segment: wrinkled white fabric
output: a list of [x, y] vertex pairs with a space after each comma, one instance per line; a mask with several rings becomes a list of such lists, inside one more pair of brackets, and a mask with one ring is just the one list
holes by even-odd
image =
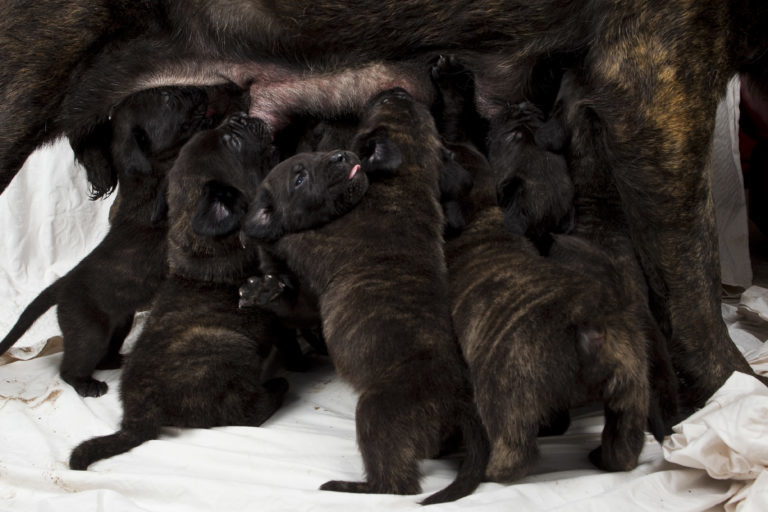
[[718, 106], [711, 154], [712, 190], [718, 235], [722, 282], [726, 284], [746, 288], [751, 285], [753, 276], [750, 262], [746, 200], [740, 160], [738, 135], [739, 129], [740, 81], [736, 75], [729, 83], [724, 97]]
[[[291, 386], [285, 405], [260, 428], [165, 429], [161, 437], [129, 452], [94, 464], [88, 472], [70, 471], [66, 463], [72, 448], [85, 439], [115, 431], [122, 415], [119, 399], [119, 370], [98, 371], [95, 376], [108, 382], [111, 390], [100, 398], [81, 398], [57, 374], [61, 353], [34, 358], [49, 337], [60, 333], [52, 311], [35, 325], [10, 353], [20, 359], [0, 366], [0, 511], [198, 512], [247, 510], [335, 512], [424, 510], [416, 501], [448, 485], [455, 476], [456, 460], [431, 460], [423, 462], [423, 493], [418, 496], [383, 496], [322, 492], [317, 487], [329, 479], [361, 479], [364, 470], [355, 442], [355, 393], [336, 377], [328, 360], [316, 357], [314, 369], [304, 374], [284, 373]], [[630, 472], [604, 473], [592, 467], [586, 455], [600, 443], [601, 412], [587, 409], [576, 411], [571, 429], [563, 436], [540, 439], [541, 458], [531, 475], [513, 484], [483, 483], [474, 494], [455, 503], [433, 506], [429, 510], [482, 511], [610, 511], [623, 510], [693, 512], [723, 509], [725, 502], [741, 511], [765, 510], [766, 482], [751, 456], [763, 449], [754, 427], [744, 436], [705, 432], [685, 444], [691, 447], [684, 461], [693, 467], [665, 461], [661, 447], [648, 435], [638, 468]], [[4, 336], [28, 302], [48, 284], [65, 273], [100, 240], [106, 230], [109, 201], [88, 202], [85, 180], [65, 142], [34, 154], [23, 171], [0, 198], [0, 220], [3, 232], [0, 249], [0, 336]], [[766, 363], [768, 355], [763, 342], [768, 336], [766, 290], [752, 288], [743, 305], [722, 309], [733, 337], [752, 361]], [[714, 468], [706, 468], [707, 460], [690, 452], [699, 439], [720, 442], [739, 451], [725, 452]], [[720, 403], [737, 409], [731, 427], [738, 430], [743, 418], [755, 421], [746, 404], [764, 397], [758, 392]], [[712, 478], [712, 474], [727, 475], [730, 467], [739, 468], [738, 477]], [[681, 428], [681, 433], [700, 432], [693, 425]]]
[[[75, 163], [73, 153], [67, 140], [60, 140], [32, 154], [23, 167], [0, 197], [0, 264], [0, 336], [5, 336], [25, 307], [47, 286], [66, 273], [104, 237], [108, 228], [107, 213], [113, 199], [88, 201], [88, 187], [84, 170]], [[53, 307], [10, 349], [9, 354], [16, 358], [27, 359], [39, 353], [48, 337], [60, 334]]]
[[737, 372], [709, 399], [705, 407], [695, 413], [674, 428], [674, 432], [664, 443], [665, 459], [686, 466], [706, 470], [711, 477], [721, 479], [755, 480], [768, 466], [768, 388], [753, 377]]

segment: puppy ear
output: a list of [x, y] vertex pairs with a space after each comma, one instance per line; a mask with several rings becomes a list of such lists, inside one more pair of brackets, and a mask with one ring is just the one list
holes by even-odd
[[117, 174], [113, 165], [110, 151], [112, 130], [110, 121], [105, 121], [91, 128], [85, 133], [67, 133], [76, 160], [85, 168], [90, 188], [90, 199], [97, 199], [108, 195], [113, 192], [117, 183]]
[[237, 230], [246, 211], [247, 205], [245, 198], [237, 188], [217, 181], [209, 181], [204, 185], [202, 197], [199, 202], [197, 210], [192, 220], [192, 229], [197, 235], [213, 237], [229, 235]]
[[248, 217], [243, 224], [243, 232], [247, 237], [266, 242], [273, 242], [282, 237], [285, 232], [281, 215], [275, 208], [274, 199], [271, 193], [266, 188], [260, 188], [255, 200], [250, 203]]
[[399, 148], [389, 137], [385, 129], [380, 129], [371, 134], [364, 144], [360, 152], [362, 168], [367, 174], [384, 176], [398, 169], [402, 163], [402, 154]]

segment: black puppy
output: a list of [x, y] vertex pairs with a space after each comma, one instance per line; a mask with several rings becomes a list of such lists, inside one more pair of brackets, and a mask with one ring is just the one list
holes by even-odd
[[169, 175], [168, 205], [170, 274], [158, 293], [146, 325], [126, 363], [121, 379], [121, 395], [124, 411], [121, 428], [117, 433], [89, 440], [75, 448], [70, 459], [70, 468], [83, 470], [95, 461], [121, 453], [158, 436], [162, 426], [207, 427], [222, 425], [260, 425], [279, 407], [288, 386], [284, 378], [261, 383], [262, 362], [272, 348], [274, 318], [258, 310], [244, 312], [237, 308], [237, 285], [259, 266], [255, 251], [242, 248], [238, 238], [238, 231], [251, 193], [274, 162], [269, 132], [261, 121], [236, 114], [218, 128], [200, 133], [184, 147]]
[[83, 149], [84, 154], [107, 152], [119, 178], [119, 197], [111, 214], [111, 227], [103, 241], [73, 269], [46, 289], [28, 306], [0, 345], [0, 354], [4, 352], [50, 307], [58, 304], [57, 317], [63, 334], [64, 348], [60, 376], [83, 396], [99, 396], [107, 392], [107, 384], [91, 377], [94, 368], [119, 365], [119, 350], [132, 325], [135, 312], [148, 306], [167, 272], [165, 237], [167, 226], [162, 208], [157, 208], [165, 177], [181, 147], [194, 133], [209, 126], [206, 116], [206, 93], [200, 88], [168, 88], [141, 92], [129, 97], [115, 109], [106, 138], [100, 139], [106, 148], [92, 139], [91, 145]]
[[[365, 482], [328, 481], [321, 489], [352, 492], [413, 494], [420, 491], [418, 459], [437, 455], [445, 442], [458, 431], [464, 438], [468, 453], [453, 484], [426, 499], [424, 504], [455, 500], [471, 492], [481, 481], [487, 460], [487, 442], [473, 404], [465, 366], [453, 335], [447, 298], [447, 282], [442, 250], [442, 216], [438, 199], [438, 174], [442, 161], [441, 146], [430, 112], [401, 89], [391, 89], [371, 99], [361, 119], [361, 126], [353, 146], [371, 180], [367, 193], [351, 211], [316, 230], [303, 230], [333, 216], [335, 201], [318, 198], [303, 166], [281, 178], [282, 192], [264, 188], [252, 204], [244, 228], [245, 234], [258, 240], [273, 240], [283, 236], [269, 249], [286, 263], [318, 298], [324, 336], [337, 372], [360, 393], [356, 414], [357, 438], [366, 471]], [[307, 204], [322, 204], [324, 210], [288, 212], [287, 204], [298, 204], [295, 195], [307, 194]], [[356, 166], [354, 157], [346, 153], [331, 153], [324, 157], [347, 159], [345, 180]]]
[[564, 156], [538, 146], [535, 142], [535, 134], [545, 121], [545, 114], [531, 102], [525, 101], [505, 109], [490, 120], [488, 159], [497, 176], [497, 197], [504, 211], [505, 226], [514, 232], [528, 236], [544, 255], [548, 252], [552, 233], [567, 233], [572, 229], [574, 212], [573, 205], [574, 189]]

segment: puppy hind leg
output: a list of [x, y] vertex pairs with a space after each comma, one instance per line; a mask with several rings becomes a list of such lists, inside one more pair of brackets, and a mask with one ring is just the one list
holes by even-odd
[[512, 482], [524, 477], [528, 474], [533, 464], [538, 457], [539, 451], [536, 439], [538, 430], [539, 421], [525, 413], [508, 414], [501, 431], [496, 425], [486, 425], [491, 443], [491, 453], [486, 472], [486, 478], [491, 481], [498, 482]]
[[438, 444], [430, 446], [428, 433], [431, 429], [422, 407], [417, 407], [407, 394], [388, 391], [364, 393], [359, 399], [356, 414], [357, 438], [365, 469], [366, 480], [361, 482], [337, 481], [329, 481], [322, 485], [319, 489], [342, 492], [409, 495], [421, 492], [418, 459], [436, 451], [439, 446], [440, 435], [439, 430], [431, 437]]
[[120, 353], [122, 346], [133, 325], [134, 314], [130, 313], [115, 324], [112, 331], [108, 345], [107, 352], [97, 366], [96, 369], [116, 369], [122, 367], [122, 356]]
[[488, 480], [498, 482], [512, 482], [525, 476], [538, 456], [537, 434], [540, 426], [551, 416], [543, 409], [544, 395], [540, 392], [536, 382], [528, 378], [523, 371], [501, 377], [502, 374], [489, 370], [485, 379], [475, 379], [475, 397], [477, 408], [487, 433], [490, 446], [490, 455], [485, 475]]
[[626, 346], [622, 349], [609, 351], [613, 361], [609, 362], [613, 367], [613, 372], [604, 385], [604, 399], [605, 425], [603, 429], [601, 446], [590, 453], [590, 460], [596, 466], [607, 471], [626, 471], [635, 468], [645, 439], [644, 429], [649, 415], [650, 394], [647, 365], [647, 357], [632, 350], [632, 346]]
[[82, 397], [97, 397], [106, 393], [108, 388], [107, 384], [92, 377], [93, 372], [108, 352], [110, 333], [109, 321], [102, 312], [76, 305], [60, 303], [57, 314], [64, 341], [64, 349], [60, 372], [62, 379], [73, 387]]

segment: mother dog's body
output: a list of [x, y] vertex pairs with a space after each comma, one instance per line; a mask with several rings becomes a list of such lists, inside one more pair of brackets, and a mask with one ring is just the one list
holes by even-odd
[[[277, 104], [292, 110], [338, 112], [358, 108], [375, 90], [403, 84], [417, 96], [427, 95], [426, 78], [410, 71], [425, 57], [448, 50], [466, 61], [476, 76], [479, 108], [487, 116], [502, 102], [518, 99], [527, 90], [535, 65], [552, 55], [569, 54], [581, 67], [592, 101], [617, 143], [608, 158], [620, 191], [634, 241], [672, 343], [680, 373], [692, 389], [693, 402], [702, 403], [734, 370], [751, 371], [730, 341], [719, 309], [719, 274], [707, 162], [716, 106], [730, 75], [765, 57], [768, 8], [762, 0], [659, 1], [557, 0], [478, 2], [447, 0], [272, 2], [253, 0], [206, 0], [142, 2], [96, 0], [44, 1], [0, 6], [0, 186], [4, 189], [27, 156], [41, 144], [63, 134], [76, 139], [108, 115], [111, 107], [130, 92], [156, 85], [231, 81], [250, 88], [255, 97], [250, 113], [280, 122], [287, 112], [268, 112]], [[343, 87], [327, 87], [324, 74], [342, 71]], [[307, 88], [307, 71], [315, 73]]]

